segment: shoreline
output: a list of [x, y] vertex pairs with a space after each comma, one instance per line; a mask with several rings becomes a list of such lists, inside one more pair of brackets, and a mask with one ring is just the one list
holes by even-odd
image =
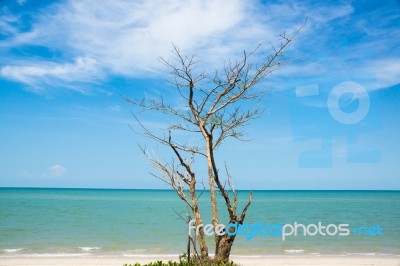
[[[357, 265], [400, 266], [400, 255], [312, 255], [231, 255], [231, 259], [240, 265], [249, 266], [276, 265], [274, 266], [289, 265], [301, 266], [310, 265], [322, 265], [326, 266], [347, 265]], [[72, 256], [67, 256], [60, 254], [60, 256], [43, 255], [41, 256], [22, 256], [20, 255], [12, 255], [0, 256], [0, 266], [48, 266], [52, 265], [59, 266], [73, 265], [94, 266], [122, 266], [123, 264], [145, 263], [153, 262], [159, 260], [166, 262], [170, 260], [177, 261], [180, 259], [175, 255], [164, 255], [160, 254], [148, 255], [130, 255], [126, 256], [96, 255]]]

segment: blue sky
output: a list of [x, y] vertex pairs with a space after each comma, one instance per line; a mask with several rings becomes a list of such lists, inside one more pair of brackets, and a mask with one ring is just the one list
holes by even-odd
[[[123, 188], [167, 188], [148, 173], [152, 170], [139, 151], [137, 144], [145, 144], [162, 157], [169, 158], [171, 154], [131, 130], [129, 124], [134, 125], [129, 106], [120, 96], [133, 98], [164, 93], [169, 100], [179, 105], [166, 84], [167, 72], [159, 61], [160, 56], [167, 58], [173, 42], [188, 54], [195, 53], [201, 61], [200, 65], [208, 70], [219, 69], [230, 58], [234, 58], [245, 49], [251, 50], [259, 44], [276, 43], [281, 32], [294, 32], [307, 17], [307, 24], [284, 56], [293, 60], [261, 84], [261, 89], [273, 91], [263, 99], [264, 115], [249, 125], [247, 130], [252, 142], [228, 142], [218, 153], [219, 163], [228, 162], [237, 188], [248, 189], [400, 189], [399, 153], [400, 149], [400, 74], [400, 1], [283, 1], [229, 0], [213, 1], [99, 1], [79, 0], [58, 1], [2, 0], [0, 6], [0, 186]], [[143, 116], [144, 121], [155, 128], [165, 126], [168, 120], [159, 116]], [[204, 175], [200, 167], [199, 176]]]

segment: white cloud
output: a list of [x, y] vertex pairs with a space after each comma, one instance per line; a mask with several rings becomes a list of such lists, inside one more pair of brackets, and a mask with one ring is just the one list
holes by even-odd
[[398, 84], [400, 81], [400, 58], [391, 58], [393, 59], [383, 60], [378, 60], [374, 62], [372, 62], [372, 66], [375, 71], [376, 71], [377, 75], [377, 82], [379, 87], [385, 88]]
[[[301, 42], [294, 43], [292, 50], [301, 51], [301, 45], [309, 47], [312, 51], [323, 51], [327, 42], [325, 34], [320, 34], [319, 29], [334, 20], [348, 18], [355, 10], [350, 4], [333, 5], [293, 1], [271, 4], [262, 4], [255, 0], [221, 0], [211, 1], [191, 0], [187, 1], [181, 0], [148, 1], [144, 0], [129, 1], [123, 0], [103, 1], [101, 5], [94, 5], [92, 0], [70, 0], [51, 5], [37, 16], [30, 30], [22, 33], [15, 25], [18, 18], [9, 14], [0, 18], [0, 24], [12, 37], [2, 41], [0, 46], [5, 50], [26, 45], [43, 46], [62, 54], [63, 61], [59, 58], [55, 61], [26, 58], [19, 60], [5, 56], [0, 61], [0, 76], [27, 84], [30, 89], [37, 90], [42, 84], [84, 91], [86, 86], [73, 86], [73, 83], [91, 83], [104, 80], [109, 75], [119, 75], [134, 77], [159, 73], [161, 66], [158, 56], [169, 57], [172, 42], [176, 44], [186, 53], [194, 52], [200, 56], [204, 64], [217, 68], [223, 65], [226, 60], [246, 49], [252, 49], [262, 42], [275, 41], [282, 31], [293, 32], [308, 16], [308, 23], [301, 33]], [[282, 74], [290, 76], [293, 71], [301, 75], [314, 74], [323, 72], [324, 66], [311, 60], [307, 60], [301, 65], [288, 68]]]
[[48, 174], [45, 176], [52, 177], [61, 177], [65, 175], [67, 171], [68, 170], [64, 167], [58, 164], [51, 166], [48, 170]]
[[[40, 90], [40, 84], [49, 84], [61, 86], [68, 83], [70, 84], [83, 79], [89, 82], [97, 77], [101, 74], [97, 66], [97, 60], [87, 57], [77, 57], [73, 63], [67, 63], [59, 64], [51, 62], [28, 62], [24, 64], [16, 66], [5, 66], [0, 69], [0, 75], [4, 77], [32, 85], [31, 89]], [[79, 87], [69, 86], [70, 89], [80, 90]]]
[[[183, 51], [200, 53], [203, 60], [209, 63], [223, 65], [227, 55], [254, 47], [261, 41], [275, 39], [281, 29], [263, 23], [262, 16], [255, 8], [250, 8], [255, 2], [250, 3], [244, 0], [192, 1], [175, 0], [161, 1], [126, 1], [122, 0], [106, 1], [99, 6], [88, 0], [70, 0], [65, 3], [54, 5], [41, 15], [30, 31], [18, 34], [0, 44], [4, 49], [25, 45], [38, 45], [61, 51], [66, 55], [77, 58], [75, 62], [19, 61], [5, 61], [0, 73], [4, 77], [31, 85], [56, 82], [58, 86], [60, 81], [81, 80], [85, 81], [94, 77], [102, 80], [105, 69], [108, 73], [129, 76], [137, 76], [159, 71], [161, 65], [158, 60], [159, 56], [169, 57], [172, 42], [177, 44]], [[84, 60], [82, 65], [79, 60]], [[4, 23], [10, 27], [10, 23]]]
[[108, 109], [112, 111], [119, 112], [121, 110], [121, 106], [119, 105], [111, 105], [113, 106], [109, 106]]
[[25, 5], [26, 1], [27, 0], [17, 0], [17, 3], [22, 6]]

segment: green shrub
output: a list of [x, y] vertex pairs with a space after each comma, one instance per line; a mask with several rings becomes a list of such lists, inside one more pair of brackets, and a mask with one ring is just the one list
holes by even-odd
[[188, 258], [186, 254], [184, 254], [180, 256], [180, 262], [172, 261], [165, 262], [161, 261], [151, 262], [147, 264], [143, 264], [143, 265], [139, 263], [131, 264], [125, 264], [122, 266], [236, 266], [238, 265], [233, 262], [226, 262], [228, 263], [220, 262], [215, 262], [211, 260], [204, 261], [197, 257], [191, 257], [190, 263], [188, 262]]

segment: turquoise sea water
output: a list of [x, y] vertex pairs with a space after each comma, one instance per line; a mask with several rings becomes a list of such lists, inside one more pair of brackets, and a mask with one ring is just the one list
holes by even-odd
[[[184, 216], [186, 211], [184, 204], [177, 198], [173, 191], [153, 190], [47, 189], [25, 188], [0, 188], [0, 256], [53, 254], [88, 255], [86, 254], [101, 255], [105, 254], [116, 255], [178, 254], [184, 252], [187, 239], [187, 226], [178, 216], [176, 212]], [[245, 235], [238, 236], [231, 254], [242, 255], [332, 254], [363, 254], [367, 255], [392, 254], [400, 255], [400, 191], [255, 191], [252, 204], [245, 221], [250, 224], [292, 224], [296, 222], [303, 224], [349, 224], [349, 230], [357, 229], [361, 226], [368, 228], [372, 226], [381, 226], [383, 235], [365, 235], [365, 229], [359, 234], [352, 232], [347, 237], [331, 236], [292, 236], [283, 241], [280, 236], [266, 236], [256, 235], [252, 240], [247, 240]], [[203, 192], [201, 199], [204, 223], [210, 223], [210, 211], [207, 205], [209, 193]], [[240, 199], [242, 206], [249, 192], [240, 190]], [[220, 222], [227, 224], [227, 220], [222, 218]], [[212, 246], [212, 237], [208, 241]]]

